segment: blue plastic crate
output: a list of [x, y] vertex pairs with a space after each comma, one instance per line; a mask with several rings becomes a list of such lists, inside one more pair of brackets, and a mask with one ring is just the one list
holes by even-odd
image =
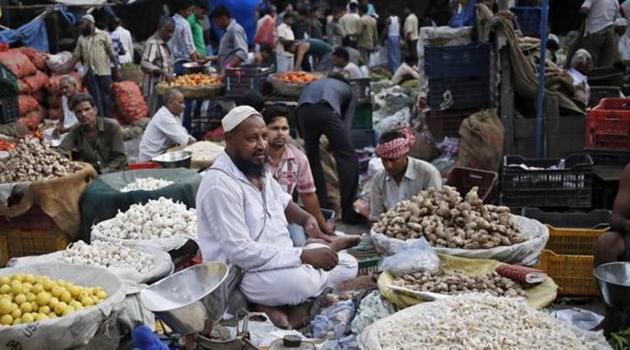
[[490, 92], [489, 77], [482, 77], [480, 78], [467, 78], [445, 79], [433, 79], [429, 80], [429, 86], [428, 103], [431, 110], [436, 111], [443, 110], [440, 105], [447, 99], [445, 96], [449, 90], [453, 103], [446, 108], [444, 110], [456, 110], [472, 108], [481, 108], [489, 106], [490, 102]]
[[517, 6], [510, 9], [517, 17], [517, 21], [520, 29], [523, 35], [530, 36], [540, 36], [540, 25], [542, 14], [542, 7], [533, 7]]
[[428, 79], [440, 79], [461, 78], [484, 77], [489, 76], [489, 45], [486, 43], [471, 43], [471, 44], [459, 46], [448, 46], [444, 47], [438, 46], [429, 46], [425, 47], [425, 69]]

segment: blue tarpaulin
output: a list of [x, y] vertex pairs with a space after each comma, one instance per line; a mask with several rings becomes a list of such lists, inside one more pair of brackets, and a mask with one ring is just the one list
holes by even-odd
[[49, 45], [44, 17], [39, 16], [30, 22], [16, 29], [12, 29], [0, 31], [0, 43], [12, 44], [18, 41], [20, 41], [24, 46], [31, 47], [41, 52], [49, 52]]
[[[256, 33], [256, 25], [255, 12], [257, 7], [261, 2], [261, 0], [209, 0], [210, 10], [219, 5], [224, 5], [229, 9], [232, 16], [244, 29], [247, 35], [248, 43], [249, 45], [253, 45], [254, 40]], [[212, 24], [213, 29], [218, 38], [221, 38], [223, 31], [222, 31]]]

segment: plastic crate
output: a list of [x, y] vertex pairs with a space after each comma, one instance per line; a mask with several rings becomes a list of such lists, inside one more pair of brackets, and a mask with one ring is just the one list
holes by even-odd
[[445, 137], [454, 137], [459, 138], [459, 128], [463, 120], [467, 118], [471, 115], [479, 111], [479, 109], [465, 109], [467, 110], [441, 111], [430, 111], [427, 116], [427, 121], [428, 127], [435, 141], [436, 140], [441, 140]]
[[367, 104], [364, 103], [357, 106], [355, 110], [355, 114], [352, 123], [352, 129], [371, 129], [373, 126], [373, 107], [371, 103]]
[[358, 103], [371, 103], [371, 93], [370, 78], [364, 78], [362, 79], [355, 79], [349, 80], [349, 84]]
[[546, 272], [552, 278], [559, 288], [558, 294], [562, 296], [595, 296], [599, 295], [599, 289], [593, 276], [593, 271], [594, 257], [591, 255], [566, 255], [558, 254], [550, 250], [545, 249], [541, 254], [540, 262], [536, 267]]
[[226, 96], [243, 96], [251, 90], [261, 91], [268, 75], [273, 72], [273, 67], [265, 67], [258, 65], [243, 65], [235, 68], [229, 68], [225, 70], [225, 86]]
[[358, 275], [368, 275], [378, 273], [378, 266], [381, 259], [380, 257], [372, 257], [374, 258], [369, 258], [362, 260], [358, 262]]
[[472, 43], [467, 45], [457, 46], [429, 46], [425, 47], [425, 71], [428, 79], [466, 78], [477, 77], [485, 77], [489, 76], [489, 45], [486, 43]]
[[586, 149], [585, 152], [589, 154], [593, 161], [594, 165], [599, 166], [624, 166], [630, 162], [630, 151], [596, 150], [598, 149]]
[[15, 218], [0, 217], [0, 266], [5, 266], [11, 258], [18, 257], [45, 254], [65, 249], [69, 243], [69, 240], [65, 233], [38, 207], [34, 206], [23, 215]]
[[542, 7], [535, 7], [517, 6], [512, 8], [511, 7], [511, 12], [515, 14], [517, 18], [518, 25], [523, 35], [530, 36], [540, 36], [540, 25], [542, 13]]
[[[591, 193], [593, 177], [593, 162], [588, 154], [574, 154], [562, 159], [527, 159], [517, 155], [510, 155], [504, 156], [501, 181], [502, 203], [512, 208], [523, 208], [527, 207], [548, 208], [591, 208]], [[527, 170], [522, 166], [531, 168]], [[563, 162], [563, 167], [559, 168]]]
[[489, 106], [490, 98], [490, 92], [489, 77], [482, 77], [480, 78], [456, 78], [434, 79], [429, 79], [429, 84], [428, 103], [431, 110], [440, 111], [442, 109], [440, 105], [451, 98], [445, 97], [449, 91], [452, 98], [453, 104], [444, 109], [458, 110], [456, 109], [481, 108]]
[[585, 148], [594, 149], [630, 150], [630, 99], [622, 98], [607, 98], [601, 100], [597, 106], [587, 111], [585, 134]]
[[376, 144], [376, 135], [374, 129], [356, 129], [351, 131], [351, 135], [352, 139], [355, 149], [362, 149], [366, 147], [374, 147]]
[[17, 97], [8, 98], [0, 99], [0, 124], [4, 124], [16, 121], [19, 117], [19, 105]]
[[141, 162], [129, 163], [128, 166], [128, 170], [132, 170], [155, 169], [160, 168], [160, 164], [150, 161], [146, 162]]
[[20, 92], [18, 84], [18, 79], [7, 67], [0, 63], [0, 99], [11, 98], [17, 98]]
[[463, 197], [471, 189], [475, 186], [479, 187], [478, 191], [479, 197], [486, 203], [494, 203], [496, 200], [498, 185], [498, 174], [495, 172], [483, 170], [456, 166], [452, 168], [447, 177], [446, 184], [447, 185], [455, 187]]
[[593, 107], [597, 105], [602, 99], [607, 98], [619, 98], [621, 95], [621, 90], [620, 86], [590, 86], [590, 96], [588, 106]]

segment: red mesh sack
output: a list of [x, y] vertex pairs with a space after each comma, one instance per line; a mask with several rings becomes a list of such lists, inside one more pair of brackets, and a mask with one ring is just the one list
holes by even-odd
[[21, 79], [19, 79], [18, 82], [18, 86], [20, 94], [28, 94], [32, 91], [30, 91], [30, 87], [26, 82]]
[[19, 51], [14, 49], [12, 49], [4, 52], [0, 52], [0, 63], [4, 65], [15, 75], [19, 78], [22, 78], [36, 73], [36, 68], [31, 62], [28, 57]]
[[20, 115], [25, 115], [30, 112], [33, 111], [41, 109], [39, 104], [35, 98], [29, 95], [19, 95], [18, 100]]
[[33, 48], [27, 47], [23, 47], [14, 49], [28, 57], [28, 58], [35, 67], [40, 70], [44, 70], [47, 68], [46, 63], [46, 57], [44, 53], [39, 52]]
[[135, 82], [131, 81], [124, 81], [120, 82], [112, 83], [112, 90], [114, 98], [114, 102], [116, 106], [118, 119], [125, 124], [132, 124], [139, 120], [148, 116], [148, 108], [142, 94], [141, 90]]
[[45, 116], [45, 112], [43, 110], [39, 109], [34, 111], [29, 112], [25, 115], [18, 119], [18, 123], [19, 123], [27, 127], [31, 130], [37, 130], [38, 127], [40, 123], [41, 123]]
[[28, 76], [23, 78], [24, 81], [30, 88], [31, 93], [38, 92], [43, 88], [48, 86], [49, 81], [49, 77], [43, 72], [38, 70], [34, 75]]

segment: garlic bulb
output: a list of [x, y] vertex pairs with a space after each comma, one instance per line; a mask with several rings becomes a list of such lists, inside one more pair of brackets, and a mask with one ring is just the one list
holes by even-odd
[[135, 249], [127, 247], [119, 243], [106, 241], [94, 241], [89, 245], [82, 241], [78, 241], [69, 246], [62, 254], [62, 261], [70, 264], [106, 268], [113, 267], [131, 269], [141, 273], [148, 273], [153, 267], [153, 263], [151, 255]]
[[150, 200], [144, 205], [138, 204], [134, 204], [124, 213], [119, 211], [117, 215], [112, 219], [100, 222], [93, 228], [108, 237], [118, 239], [145, 240], [170, 237], [177, 234], [185, 235], [193, 237], [197, 237], [197, 222], [195, 209], [187, 209], [185, 204], [174, 202], [170, 199], [161, 196], [158, 200]]
[[120, 189], [120, 192], [128, 192], [141, 190], [146, 191], [152, 191], [166, 187], [172, 184], [174, 182], [162, 179], [158, 179], [151, 177], [145, 178], [138, 178], [133, 182], [128, 184], [124, 187]]

